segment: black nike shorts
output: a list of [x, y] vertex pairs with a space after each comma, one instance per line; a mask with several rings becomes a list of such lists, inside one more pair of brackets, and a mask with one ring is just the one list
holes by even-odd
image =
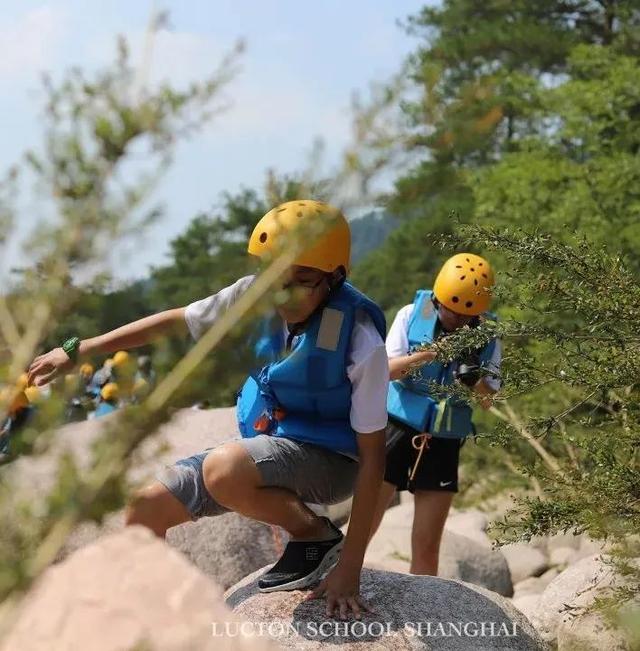
[[386, 460], [385, 481], [394, 485], [400, 491], [407, 490], [413, 493], [418, 490], [458, 492], [458, 468], [461, 445], [465, 440], [433, 437], [428, 441], [428, 449], [424, 450], [413, 480], [410, 483], [409, 478], [419, 453], [412, 445], [412, 438], [419, 433], [406, 425], [394, 420], [390, 416], [386, 430], [387, 447]]

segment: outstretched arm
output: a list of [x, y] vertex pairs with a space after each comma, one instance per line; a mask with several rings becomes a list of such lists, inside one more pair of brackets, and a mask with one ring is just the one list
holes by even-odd
[[[152, 315], [125, 325], [110, 332], [82, 341], [78, 350], [78, 359], [139, 347], [150, 343], [160, 337], [175, 334], [187, 334], [187, 328], [185, 320], [185, 308], [176, 308]], [[49, 383], [59, 374], [74, 367], [74, 363], [61, 348], [56, 348], [34, 359], [29, 369], [29, 384], [39, 386]]]

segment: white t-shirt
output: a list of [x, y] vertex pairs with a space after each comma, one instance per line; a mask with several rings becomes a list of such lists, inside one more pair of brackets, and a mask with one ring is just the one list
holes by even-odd
[[[388, 360], [384, 342], [369, 316], [363, 311], [357, 311], [352, 336], [346, 371], [352, 386], [350, 421], [352, 428], [359, 433], [370, 433], [384, 429], [387, 423], [386, 403], [389, 377]], [[188, 305], [185, 312], [185, 319], [191, 335], [197, 340], [209, 329], [219, 316], [225, 312], [249, 287], [256, 276], [246, 276], [211, 296]], [[283, 321], [285, 336], [289, 334], [285, 322]], [[295, 336], [292, 345], [296, 342]]]
[[[388, 357], [392, 358], [404, 356], [409, 353], [409, 342], [408, 337], [409, 323], [414, 308], [414, 304], [409, 304], [400, 309], [397, 314], [388, 333], [386, 341], [386, 349]], [[497, 340], [492, 356], [486, 365], [487, 369], [499, 374], [502, 356], [500, 340]], [[495, 391], [499, 391], [501, 383], [499, 379], [488, 374], [484, 379], [488, 386]]]

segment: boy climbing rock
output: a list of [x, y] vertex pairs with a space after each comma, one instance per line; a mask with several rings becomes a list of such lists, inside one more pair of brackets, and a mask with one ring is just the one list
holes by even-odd
[[[257, 224], [248, 242], [248, 253], [264, 260], [277, 255], [301, 220], [308, 224], [321, 220], [323, 232], [304, 249], [281, 282], [289, 298], [260, 324], [254, 342], [256, 366], [239, 393], [237, 404], [238, 423], [242, 437], [175, 463], [164, 470], [153, 484], [136, 495], [127, 513], [128, 524], [142, 524], [162, 537], [170, 526], [231, 511], [286, 529], [291, 538], [280, 560], [258, 581], [261, 591], [307, 588], [329, 573], [310, 596], [327, 595], [327, 614], [360, 614], [365, 605], [359, 594], [359, 577], [384, 472], [386, 405], [389, 371], [384, 343], [385, 321], [381, 309], [346, 281], [350, 256], [350, 228], [342, 213], [326, 203], [303, 200], [284, 203], [268, 212]], [[197, 340], [252, 284], [256, 276], [248, 276], [200, 301], [142, 319], [90, 340], [72, 339], [33, 361], [28, 380], [40, 386], [74, 366], [79, 359], [142, 346], [173, 331], [188, 332]], [[318, 517], [304, 503], [331, 504], [353, 495], [352, 515], [346, 537], [326, 518]]]

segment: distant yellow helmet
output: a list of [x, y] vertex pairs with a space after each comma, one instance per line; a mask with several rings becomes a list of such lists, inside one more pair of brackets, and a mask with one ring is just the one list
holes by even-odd
[[0, 407], [8, 412], [9, 416], [13, 417], [23, 409], [29, 406], [29, 402], [24, 392], [11, 387], [5, 387], [0, 392], [0, 401], [2, 404]]
[[87, 377], [91, 376], [94, 374], [94, 370], [95, 370], [92, 364], [88, 363], [83, 363], [80, 367], [79, 371], [82, 376]]
[[119, 396], [119, 387], [117, 383], [111, 382], [104, 385], [101, 391], [101, 398], [106, 401], [113, 401], [118, 400]]
[[349, 224], [340, 210], [326, 203], [313, 200], [300, 200], [286, 202], [277, 206], [263, 216], [254, 229], [248, 242], [248, 252], [262, 259], [273, 256], [282, 251], [282, 246], [287, 242], [287, 235], [300, 225], [306, 227], [316, 222], [319, 228], [319, 234], [315, 237], [304, 229], [304, 237], [311, 240], [311, 245], [300, 254], [293, 264], [317, 269], [330, 273], [342, 266], [348, 272], [350, 261], [351, 238]]
[[112, 359], [113, 363], [113, 366], [118, 367], [126, 365], [130, 359], [129, 353], [126, 351], [117, 351]]
[[492, 298], [491, 291], [495, 283], [493, 271], [490, 264], [486, 259], [471, 253], [460, 253], [450, 258], [445, 262], [436, 279], [433, 288], [434, 295], [439, 302], [452, 311], [460, 314], [472, 316], [480, 315], [488, 309]]

